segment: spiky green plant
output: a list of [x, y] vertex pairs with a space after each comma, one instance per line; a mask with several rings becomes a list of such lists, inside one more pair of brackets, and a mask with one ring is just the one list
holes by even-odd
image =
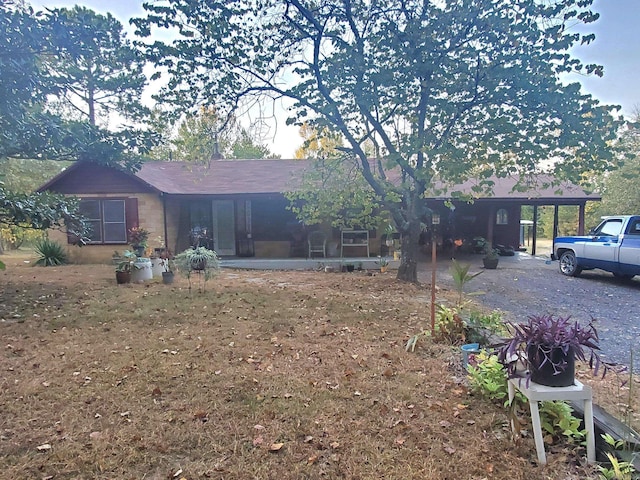
[[473, 274], [469, 274], [469, 270], [472, 265], [460, 263], [454, 259], [451, 266], [450, 270], [458, 296], [458, 306], [461, 306], [463, 302], [463, 297], [465, 285], [474, 278], [481, 274], [482, 271]]
[[38, 255], [38, 259], [35, 263], [35, 265], [42, 266], [54, 266], [66, 264], [68, 263], [68, 258], [65, 250], [63, 246], [57, 242], [48, 239], [44, 239], [36, 243], [35, 247], [35, 251]]

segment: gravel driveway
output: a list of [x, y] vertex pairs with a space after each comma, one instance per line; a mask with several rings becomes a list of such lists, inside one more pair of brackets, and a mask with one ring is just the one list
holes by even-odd
[[[634, 363], [636, 371], [640, 370], [640, 276], [629, 282], [621, 282], [608, 273], [597, 270], [584, 272], [577, 278], [565, 276], [559, 273], [558, 262], [518, 252], [515, 257], [501, 257], [498, 270], [487, 270], [467, 284], [465, 292], [481, 291], [486, 292], [476, 298], [488, 308], [503, 310], [505, 319], [519, 321], [532, 314], [551, 314], [571, 317], [585, 324], [592, 318], [599, 333], [602, 353], [608, 360], [627, 365], [630, 360], [630, 348], [634, 349]], [[437, 285], [447, 288], [454, 288], [448, 262], [441, 262], [438, 269]], [[472, 264], [471, 272], [483, 270], [481, 257], [476, 255], [459, 258], [460, 262]], [[419, 280], [430, 284], [431, 268], [428, 262], [420, 265]]]

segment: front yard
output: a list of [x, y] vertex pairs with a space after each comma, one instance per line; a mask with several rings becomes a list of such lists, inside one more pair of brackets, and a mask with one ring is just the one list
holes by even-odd
[[[584, 466], [584, 450], [566, 445], [548, 446], [549, 466], [537, 467], [533, 439], [527, 438], [515, 445], [510, 436], [505, 409], [469, 393], [457, 348], [421, 341], [413, 354], [404, 350], [406, 340], [429, 325], [429, 287], [397, 284], [393, 274], [226, 271], [208, 283], [205, 293], [188, 293], [186, 280], [179, 278], [170, 286], [157, 283], [117, 286], [111, 266], [32, 267], [13, 257], [0, 275], [0, 331], [2, 350], [0, 356], [0, 470], [3, 478], [21, 479], [124, 478], [167, 479], [339, 479], [560, 479], [597, 478], [593, 468]], [[439, 291], [440, 302], [456, 296], [453, 292]]]

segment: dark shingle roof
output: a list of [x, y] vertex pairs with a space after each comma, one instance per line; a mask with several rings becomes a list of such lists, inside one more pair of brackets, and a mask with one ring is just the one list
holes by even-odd
[[[525, 199], [530, 200], [580, 201], [589, 200], [595, 201], [601, 199], [600, 195], [593, 193], [588, 193], [580, 186], [568, 181], [553, 182], [553, 176], [541, 174], [528, 180], [526, 190], [516, 189], [517, 177], [498, 178], [494, 176], [487, 179], [493, 183], [491, 194], [475, 191], [472, 188], [479, 186], [480, 181], [476, 179], [470, 179], [447, 189], [446, 193], [438, 191], [434, 194], [427, 192], [426, 197], [431, 198], [444, 199], [451, 198], [453, 192], [459, 192], [465, 194], [470, 194], [478, 200], [489, 199], [521, 200]], [[439, 190], [443, 188], [441, 184], [435, 186]]]
[[[70, 194], [145, 191], [150, 188], [155, 191], [177, 195], [229, 195], [252, 194], [279, 194], [297, 189], [300, 185], [304, 170], [314, 167], [311, 160], [259, 159], [235, 160], [214, 160], [208, 165], [180, 162], [147, 162], [134, 174], [122, 172], [90, 162], [77, 162], [40, 187], [38, 191], [51, 190]], [[548, 199], [568, 203], [581, 203], [587, 200], [601, 200], [599, 195], [586, 193], [582, 188], [569, 182], [561, 182], [553, 187], [549, 185], [552, 177], [541, 175], [531, 182], [530, 189], [526, 191], [515, 191], [516, 178], [491, 178], [495, 182], [492, 194], [473, 193], [473, 187], [478, 184], [478, 180], [472, 179], [452, 187], [443, 192], [441, 184], [436, 183], [434, 191], [426, 192], [426, 198], [443, 200], [451, 197], [453, 191], [471, 194], [479, 201], [493, 199], [520, 201], [526, 199], [538, 203]], [[387, 173], [393, 182], [397, 176], [392, 171]], [[143, 190], [135, 189], [138, 182], [144, 185]]]
[[307, 160], [259, 159], [257, 160], [212, 160], [209, 165], [194, 164], [181, 162], [146, 162], [135, 175], [148, 184], [163, 192], [170, 194], [204, 194], [277, 193], [290, 191], [299, 185], [302, 171], [311, 165]]

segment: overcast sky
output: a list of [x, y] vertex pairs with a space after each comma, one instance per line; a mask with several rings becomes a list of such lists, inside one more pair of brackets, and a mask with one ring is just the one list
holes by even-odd
[[[600, 18], [596, 23], [589, 26], [589, 31], [596, 33], [596, 40], [587, 46], [576, 48], [575, 54], [585, 63], [596, 63], [604, 66], [604, 77], [590, 76], [572, 76], [571, 81], [579, 81], [583, 86], [584, 91], [591, 94], [604, 103], [622, 106], [621, 113], [628, 117], [636, 108], [640, 109], [640, 0], [595, 0], [593, 9], [600, 13]], [[29, 2], [36, 8], [44, 6], [52, 8], [59, 7], [69, 7], [80, 4], [101, 13], [109, 12], [127, 27], [129, 18], [143, 15], [142, 0], [81, 0], [77, 1], [57, 0], [33, 0]], [[286, 158], [292, 158], [295, 150], [303, 140], [292, 142], [292, 134], [297, 136], [297, 130], [287, 129], [281, 121], [272, 150]]]

